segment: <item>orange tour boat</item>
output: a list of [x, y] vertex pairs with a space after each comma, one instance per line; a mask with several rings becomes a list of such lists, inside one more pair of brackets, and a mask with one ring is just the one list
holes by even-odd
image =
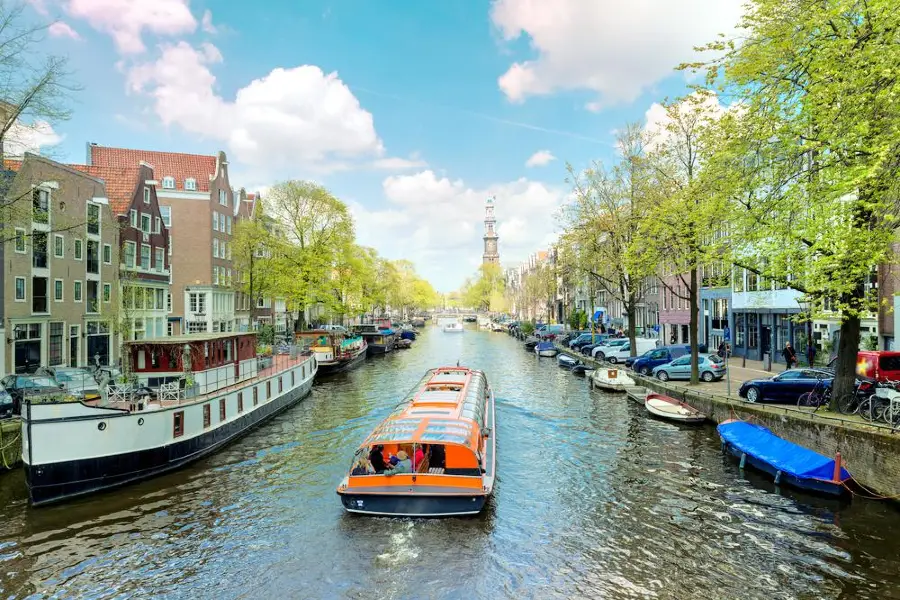
[[481, 511], [493, 490], [496, 474], [495, 410], [493, 393], [483, 372], [458, 366], [430, 369], [409, 395], [365, 440], [356, 452], [348, 474], [336, 490], [348, 512], [388, 516], [437, 517], [475, 514]]

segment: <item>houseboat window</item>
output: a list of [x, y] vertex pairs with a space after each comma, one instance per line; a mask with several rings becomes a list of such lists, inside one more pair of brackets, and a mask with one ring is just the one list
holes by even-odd
[[220, 422], [224, 422], [226, 419], [226, 401], [224, 398], [219, 400], [219, 404]]
[[203, 427], [206, 428], [210, 427], [211, 423], [211, 409], [209, 404], [205, 404], [203, 407]]
[[173, 371], [178, 369], [179, 352], [177, 346], [170, 346], [168, 352], [168, 368]]
[[206, 366], [210, 366], [209, 363], [209, 343], [205, 341], [204, 346], [204, 357], [206, 364]]
[[271, 397], [271, 380], [270, 380], [266, 382], [266, 399], [267, 401], [272, 398]]
[[256, 406], [258, 405], [258, 389], [255, 385], [253, 388], [253, 405]]
[[283, 389], [283, 379], [280, 375], [279, 377], [278, 382], [278, 392], [279, 394], [282, 393]]
[[230, 362], [232, 359], [232, 346], [233, 342], [234, 341], [230, 340], [225, 343], [225, 358], [226, 362]]
[[238, 396], [238, 413], [242, 413], [243, 411], [243, 393], [239, 391]]
[[292, 387], [295, 386], [295, 371], [291, 371], [291, 385]]
[[159, 353], [155, 350], [150, 351], [151, 365], [152, 369], [158, 369], [160, 366], [160, 360]]
[[173, 437], [179, 437], [183, 435], [184, 431], [184, 411], [178, 411], [173, 414]]
[[144, 350], [139, 350], [137, 354], [137, 369], [145, 369], [146, 365], [146, 358]]

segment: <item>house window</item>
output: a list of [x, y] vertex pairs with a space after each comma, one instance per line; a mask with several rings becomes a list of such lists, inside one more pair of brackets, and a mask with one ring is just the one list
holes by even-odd
[[226, 285], [231, 286], [232, 282], [232, 272], [230, 268], [226, 270]]
[[81, 281], [74, 281], [73, 288], [73, 302], [83, 302], [82, 294], [82, 285], [83, 285]]
[[155, 217], [154, 220], [154, 228], [153, 233], [157, 234], [160, 233], [161, 229], [161, 220], [159, 217]]
[[132, 332], [132, 340], [143, 340], [146, 336], [146, 332], [145, 323], [143, 319], [136, 319], [133, 321]]
[[62, 258], [65, 256], [64, 249], [64, 236], [57, 234], [54, 237], [54, 257], [58, 258]]
[[111, 284], [107, 283], [103, 283], [103, 302], [108, 304], [111, 300]]
[[174, 323], [172, 322], [168, 322], [167, 325], [167, 335], [170, 337], [174, 335]]
[[151, 251], [151, 247], [146, 244], [141, 244], [141, 268], [146, 270], [150, 270]]
[[100, 235], [100, 206], [96, 204], [90, 203], [87, 206], [87, 233], [93, 235]]
[[173, 238], [170, 234], [168, 237], [168, 255], [172, 257], [173, 242]]
[[227, 206], [227, 195], [225, 190], [220, 189], [219, 192], [219, 201], [220, 205]]
[[230, 216], [226, 216], [226, 219], [227, 233], [230, 234], [232, 233], [232, 217]]
[[138, 214], [136, 210], [135, 209], [131, 209], [129, 215], [130, 213], [130, 225], [135, 228], [139, 227], [138, 226]]
[[31, 244], [32, 248], [32, 258], [33, 268], [40, 269], [44, 269], [48, 268], [48, 233], [34, 231], [32, 234], [32, 240]]
[[151, 216], [143, 213], [141, 213], [141, 230], [145, 233], [151, 233]]
[[213, 230], [218, 232], [219, 228], [219, 217], [218, 213], [214, 212], [212, 214]]
[[24, 277], [15, 277], [15, 301], [26, 301], [26, 281]]
[[156, 247], [155, 250], [155, 270], [158, 272], [162, 272], [164, 268], [164, 252], [163, 248]]
[[224, 398], [219, 400], [219, 410], [220, 422], [226, 421], [226, 401]]
[[65, 324], [61, 322], [51, 322], [49, 325], [49, 344], [48, 361], [50, 366], [60, 365], [64, 364], [63, 355], [63, 343], [65, 328]]
[[181, 437], [184, 433], [184, 411], [178, 411], [173, 414], [173, 437]]
[[111, 250], [111, 244], [103, 244], [103, 262], [108, 265], [112, 263]]
[[33, 210], [33, 221], [40, 223], [48, 223], [49, 219], [49, 192], [46, 190], [38, 189], [34, 189], [32, 194]]
[[193, 178], [186, 178], [184, 184], [185, 190], [192, 191], [196, 191], [196, 180]]
[[233, 259], [232, 258], [232, 248], [230, 244], [226, 246], [227, 252], [226, 258], [229, 260]]
[[64, 297], [63, 291], [64, 283], [62, 279], [54, 279], [54, 300], [58, 302], [63, 301]]
[[100, 270], [100, 245], [98, 241], [88, 240], [87, 247], [87, 262], [86, 269], [88, 273], [95, 274], [99, 274]]
[[95, 313], [99, 312], [100, 298], [100, 289], [99, 282], [90, 280], [87, 283], [87, 306], [86, 311], [89, 313]]
[[213, 270], [213, 275], [214, 285], [220, 285], [219, 272], [219, 267], [214, 265]]
[[162, 180], [162, 185], [163, 189], [174, 189], [175, 183], [174, 177], [170, 176], [165, 176]]
[[49, 306], [48, 301], [50, 292], [48, 279], [44, 277], [32, 277], [32, 313], [45, 313], [49, 312]]
[[149, 205], [151, 202], [151, 197], [150, 188], [146, 186], [145, 186], [143, 190], [143, 200], [144, 204]]
[[[166, 302], [167, 312], [171, 313], [172, 311], [172, 296], [171, 292], [167, 292], [167, 297]], [[171, 322], [170, 325], [171, 327]]]
[[21, 228], [15, 228], [15, 252], [24, 254], [26, 251], [26, 230]]
[[253, 405], [256, 406], [258, 405], [258, 387], [254, 385], [253, 390]]
[[218, 238], [213, 238], [212, 244], [213, 248], [213, 257], [218, 258], [219, 256], [219, 242]]
[[758, 291], [758, 277], [757, 273], [751, 271], [747, 271], [746, 287], [746, 291], [751, 292]]
[[136, 252], [136, 243], [131, 241], [125, 241], [125, 266], [131, 268], [135, 268]]
[[209, 404], [205, 404], [203, 407], [203, 428], [209, 428], [211, 424], [211, 409]]
[[243, 393], [239, 391], [238, 396], [238, 413], [242, 413], [243, 411]]
[[156, 308], [162, 310], [164, 306], [164, 289], [156, 289]]
[[171, 206], [162, 206], [162, 204], [159, 208], [163, 223], [167, 228], [171, 227]]

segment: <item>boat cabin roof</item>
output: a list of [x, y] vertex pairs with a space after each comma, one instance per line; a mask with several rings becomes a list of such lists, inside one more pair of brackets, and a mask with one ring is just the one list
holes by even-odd
[[367, 446], [382, 443], [431, 443], [465, 445], [475, 450], [484, 425], [484, 415], [489, 393], [486, 378], [482, 372], [462, 367], [442, 367], [429, 371], [395, 411], [373, 431], [362, 445]]
[[125, 342], [125, 346], [142, 346], [182, 344], [194, 344], [202, 342], [215, 341], [225, 339], [243, 337], [256, 337], [258, 332], [222, 332], [208, 333], [204, 332], [202, 333], [191, 333], [174, 336], [130, 341]]

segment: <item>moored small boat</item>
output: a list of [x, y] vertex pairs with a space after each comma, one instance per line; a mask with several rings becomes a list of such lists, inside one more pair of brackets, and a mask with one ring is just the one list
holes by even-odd
[[717, 428], [724, 450], [740, 459], [742, 468], [748, 464], [756, 469], [773, 476], [776, 484], [786, 484], [800, 489], [837, 496], [842, 494], [847, 490], [846, 485], [851, 478], [850, 472], [843, 468], [840, 453], [832, 458], [786, 440], [774, 434], [763, 426], [738, 420], [728, 420], [721, 423]]
[[319, 366], [317, 375], [326, 375], [351, 369], [363, 362], [367, 355], [368, 344], [362, 336], [354, 335], [344, 332], [328, 330], [309, 330], [295, 333], [295, 338], [300, 345], [308, 346], [313, 353]]
[[336, 490], [344, 507], [349, 512], [371, 515], [429, 517], [468, 515], [480, 512], [493, 490], [496, 473], [496, 448], [494, 396], [483, 372], [458, 366], [430, 369], [399, 407], [369, 435], [356, 451], [349, 471]]
[[538, 343], [535, 347], [535, 353], [540, 357], [553, 357], [558, 354], [558, 350], [552, 342], [548, 341]]
[[395, 349], [407, 349], [411, 348], [412, 344], [412, 340], [407, 338], [402, 338], [395, 341]]
[[607, 391], [620, 392], [624, 392], [627, 388], [635, 385], [634, 380], [628, 376], [620, 369], [595, 369], [589, 379], [591, 387], [595, 387]]
[[564, 353], [560, 353], [557, 357], [557, 362], [559, 367], [564, 368], [568, 370], [573, 370], [577, 365], [582, 365], [581, 361], [569, 355]]
[[644, 401], [644, 406], [649, 413], [655, 416], [663, 419], [685, 423], [702, 423], [707, 419], [706, 415], [695, 408], [685, 403], [671, 397], [659, 394], [648, 393]]
[[444, 324], [443, 329], [442, 327], [443, 332], [448, 333], [464, 333], [464, 328], [462, 324], [456, 321]]
[[369, 324], [370, 325], [362, 325], [357, 328], [357, 333], [364, 338], [368, 346], [367, 351], [367, 355], [384, 354], [393, 350], [397, 339], [397, 335], [392, 329], [388, 328], [384, 325], [381, 326]]

